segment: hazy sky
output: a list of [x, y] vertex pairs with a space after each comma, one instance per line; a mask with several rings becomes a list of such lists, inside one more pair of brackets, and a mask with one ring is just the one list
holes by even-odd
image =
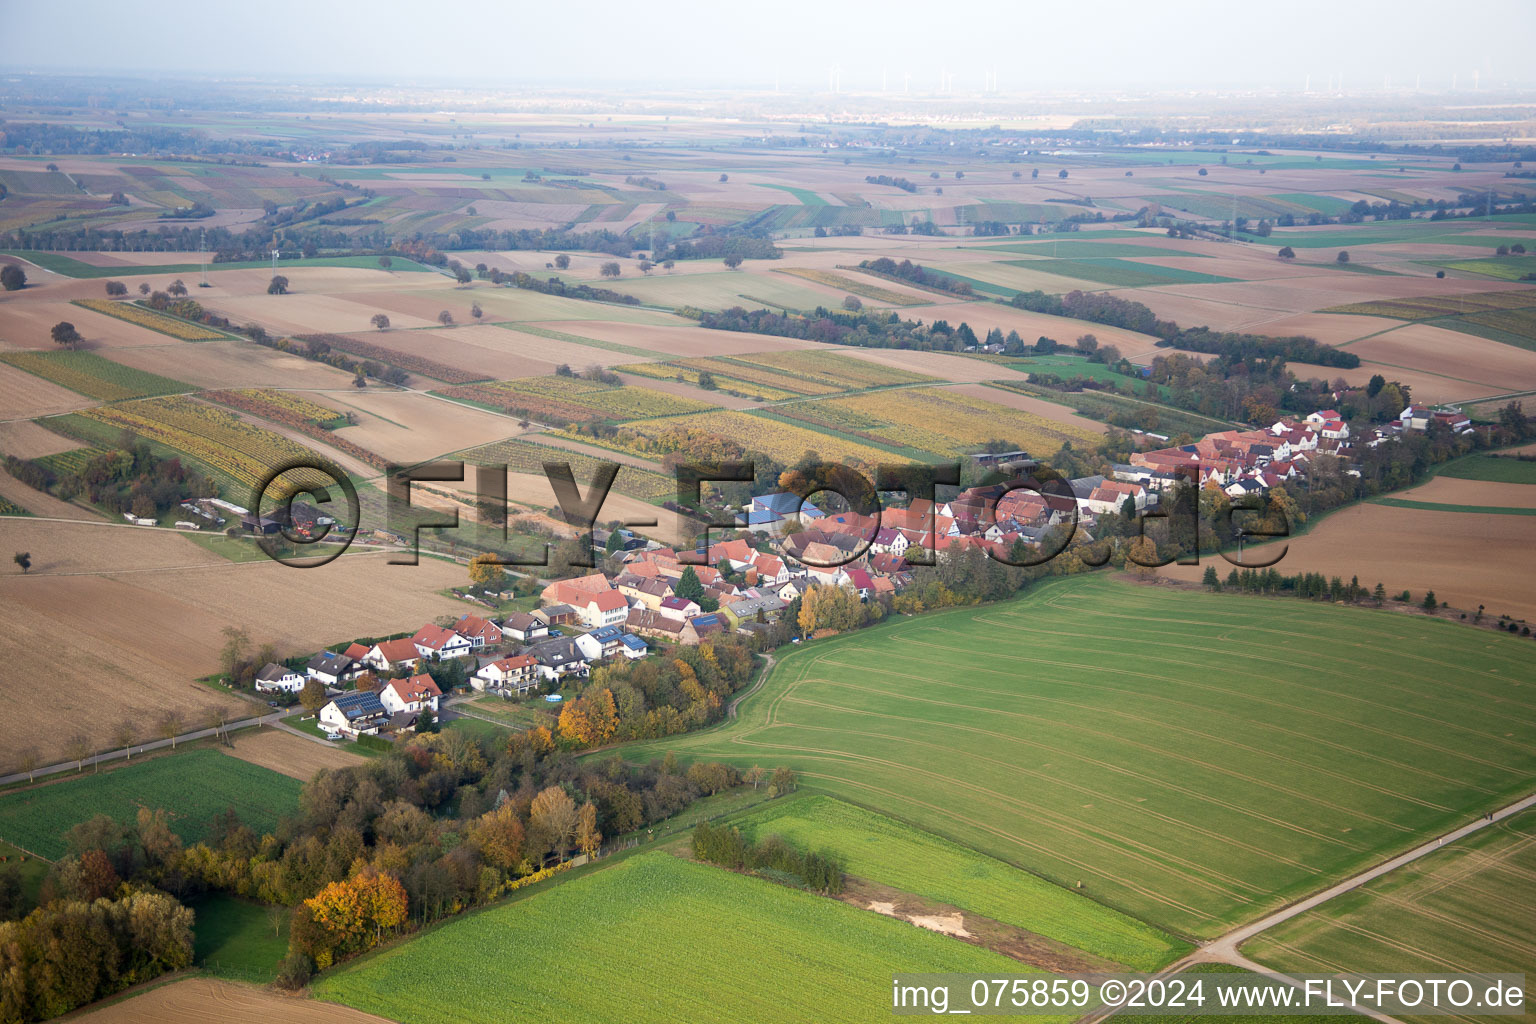
[[159, 0], [146, 4], [84, 0], [0, 0], [0, 65], [6, 69], [240, 74], [284, 81], [300, 77], [399, 83], [452, 81], [538, 85], [679, 84], [741, 88], [827, 89], [829, 67], [841, 64], [843, 91], [879, 90], [899, 91], [908, 72], [913, 92], [932, 91], [946, 69], [957, 92], [979, 90], [985, 70], [995, 67], [1002, 91], [1110, 87], [1256, 86], [1300, 89], [1310, 75], [1314, 90], [1341, 74], [1345, 90], [1378, 89], [1389, 75], [1394, 86], [1449, 87], [1454, 73], [1466, 89], [1479, 71], [1482, 87], [1536, 83], [1536, 0], [1292, 0], [1262, 4], [1247, 0], [965, 0], [958, 2], [799, 0], [625, 0], [502, 0], [491, 4], [392, 0]]

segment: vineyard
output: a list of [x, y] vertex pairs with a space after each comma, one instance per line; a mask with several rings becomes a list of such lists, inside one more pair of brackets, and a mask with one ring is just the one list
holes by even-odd
[[1463, 295], [1431, 296], [1415, 298], [1378, 300], [1330, 307], [1320, 312], [1379, 316], [1407, 320], [1420, 320], [1460, 314], [1482, 313], [1503, 310], [1536, 307], [1536, 291], [1499, 291]]
[[[873, 466], [892, 461], [892, 452], [850, 441], [814, 430], [740, 412], [720, 410], [696, 415], [636, 421], [625, 425], [624, 432], [631, 433], [640, 439], [655, 442], [666, 432], [674, 430], [696, 430], [723, 436], [751, 451], [760, 452], [784, 464], [795, 464], [809, 451], [815, 451], [823, 461], [851, 463]], [[655, 457], [656, 451], [633, 446], [636, 453], [646, 457]], [[899, 440], [890, 443], [905, 447], [910, 442]]]
[[607, 420], [620, 421], [644, 417], [676, 415], [707, 411], [714, 407], [707, 403], [635, 386], [618, 386], [576, 377], [549, 376], [500, 382], [486, 385], [466, 385], [445, 389], [442, 393], [450, 397], [465, 399], [515, 415], [545, 422], [584, 423]]
[[185, 397], [147, 399], [83, 411], [80, 416], [111, 426], [125, 429], [187, 455], [243, 485], [254, 487], [268, 476], [272, 468], [297, 459], [314, 459], [315, 453], [296, 442], [243, 421], [234, 414]]
[[116, 363], [92, 352], [72, 351], [24, 351], [0, 354], [0, 360], [86, 396], [105, 401], [115, 401], [186, 392], [195, 390], [191, 385]]
[[803, 350], [756, 353], [749, 355], [681, 359], [662, 364], [640, 364], [617, 368], [623, 371], [664, 379], [683, 379], [698, 384], [700, 372], [710, 373], [719, 389], [771, 401], [873, 388], [932, 382], [934, 378], [830, 352]]
[[468, 372], [422, 356], [387, 348], [345, 335], [323, 333], [296, 336], [296, 340], [313, 346], [319, 345], [360, 358], [394, 366], [404, 371], [428, 377], [451, 384], [464, 384], [485, 380], [487, 375]]
[[800, 278], [854, 294], [870, 300], [901, 306], [924, 304], [927, 299], [899, 292], [833, 272], [811, 268], [781, 268], [776, 272]]
[[72, 301], [75, 305], [188, 342], [228, 339], [228, 335], [210, 328], [179, 319], [130, 303], [117, 302], [107, 299], [81, 299]]
[[207, 393], [204, 397], [289, 427], [344, 452], [377, 469], [386, 469], [389, 464], [382, 456], [333, 432], [332, 425], [346, 425], [346, 417], [336, 411], [288, 392], [265, 389], [241, 389]]
[[1536, 308], [1525, 308], [1488, 312], [1469, 315], [1461, 318], [1466, 321], [1530, 339], [1536, 340]]
[[[711, 371], [716, 388], [723, 392], [757, 400], [774, 401], [797, 397], [801, 394], [755, 383]], [[666, 363], [653, 362], [620, 366], [613, 368], [619, 372], [663, 380], [675, 380], [697, 385], [700, 380], [700, 371], [682, 363]]]
[[26, 516], [32, 514], [20, 506], [13, 503], [3, 497], [0, 497], [0, 516]]
[[1035, 415], [940, 388], [860, 395], [784, 405], [774, 410], [781, 415], [886, 445], [906, 446], [950, 457], [973, 451], [988, 440], [1001, 439], [1021, 449], [1044, 453], [1056, 451], [1065, 442], [1091, 445], [1095, 438], [1085, 431]]
[[[544, 462], [569, 465], [576, 480], [584, 486], [592, 480], [603, 461], [585, 454], [514, 438], [510, 438], [457, 453], [454, 457], [475, 465], [506, 465], [510, 472], [544, 476]], [[622, 464], [615, 478], [614, 490], [647, 501], [675, 497], [677, 483], [667, 476]]]
[[32, 461], [49, 469], [57, 476], [70, 476], [79, 474], [91, 460], [100, 455], [109, 453], [114, 449], [98, 446], [88, 446], [37, 458]]

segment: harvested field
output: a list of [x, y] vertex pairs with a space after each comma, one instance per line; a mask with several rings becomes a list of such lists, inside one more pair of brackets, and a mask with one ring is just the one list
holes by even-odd
[[279, 993], [276, 989], [207, 978], [191, 977], [156, 987], [131, 997], [71, 1018], [72, 1024], [246, 1024], [258, 1020], [278, 1024], [390, 1024], [385, 1019], [343, 1006]]
[[497, 440], [520, 432], [515, 420], [420, 393], [383, 391], [371, 388], [360, 391], [351, 388], [348, 393], [327, 393], [323, 400], [339, 409], [357, 411], [360, 423], [340, 428], [337, 435], [394, 461], [404, 463], [427, 460], [449, 452]]
[[[1470, 384], [1494, 387], [1503, 392], [1536, 389], [1536, 359], [1519, 348], [1425, 324], [1411, 324], [1355, 343], [1348, 349], [1363, 360], [1419, 371]], [[1475, 397], [1470, 391], [1465, 397]]]
[[[763, 351], [819, 347], [813, 342], [741, 332], [706, 330], [688, 321], [674, 318], [674, 323], [667, 326], [657, 326], [597, 321], [551, 321], [540, 324], [545, 327], [654, 352], [656, 358], [732, 355]], [[628, 360], [618, 359], [612, 362], [623, 362]]]
[[[975, 399], [983, 400], [1059, 423], [1076, 431], [1083, 431], [1102, 434], [1108, 429], [1104, 423], [1077, 414], [1067, 405], [1057, 404], [1027, 395], [979, 384], [962, 384], [946, 390]], [[1072, 396], [1063, 394], [1063, 401], [1070, 402]]]
[[682, 381], [666, 380], [635, 374], [619, 373], [625, 384], [638, 386], [678, 397], [711, 403], [716, 406], [734, 410], [740, 410], [758, 407], [761, 403], [753, 400], [723, 393], [719, 391], [710, 391]]
[[100, 518], [93, 513], [46, 493], [34, 489], [0, 469], [0, 498], [37, 516], [92, 521]]
[[[67, 321], [75, 324], [89, 348], [117, 350], [142, 346], [162, 346], [170, 340], [166, 335], [137, 324], [114, 318], [62, 299], [44, 301], [30, 300], [8, 302], [4, 307], [5, 335], [0, 344], [8, 347], [43, 348], [51, 347], [50, 330], [55, 323]], [[101, 302], [99, 284], [91, 293], [93, 297], [79, 301]]]
[[[1484, 514], [1403, 508], [1367, 503], [1335, 512], [1309, 532], [1289, 541], [1289, 550], [1276, 568], [1284, 574], [1315, 572], [1347, 578], [1356, 574], [1367, 588], [1381, 581], [1390, 595], [1408, 589], [1418, 601], [1428, 588], [1453, 607], [1474, 609], [1482, 603], [1490, 614], [1507, 614], [1536, 622], [1536, 595], [1529, 583], [1536, 575], [1536, 516]], [[1198, 583], [1204, 566], [1167, 566], [1157, 571], [1172, 578]], [[1219, 559], [1215, 564], [1223, 578], [1230, 567]]]
[[[1404, 491], [1392, 492], [1392, 498], [1452, 505], [1483, 507], [1528, 508], [1536, 509], [1536, 485], [1524, 483], [1508, 483], [1470, 479], [1459, 479], [1441, 474], [1417, 487]], [[1519, 466], [1536, 468], [1533, 464], [1515, 463]]]
[[[665, 544], [675, 544], [692, 535], [693, 522], [670, 511], [619, 491], [617, 484], [606, 497], [597, 518], [600, 522], [618, 518], [641, 534], [661, 540]], [[558, 502], [543, 472], [512, 472], [508, 473], [508, 497], [510, 502], [540, 509], [554, 508]], [[458, 498], [450, 504], [459, 510], [462, 523], [473, 518], [473, 474], [466, 474], [470, 478], [463, 484], [442, 484], [418, 485], [412, 492], [428, 494], [428, 499], [422, 504], [428, 504], [432, 495], [451, 491]], [[548, 449], [553, 455], [551, 461], [563, 461], [566, 454], [558, 449]], [[564, 525], [546, 521], [545, 525], [568, 530]], [[577, 480], [585, 488], [587, 480], [577, 471]], [[623, 462], [624, 455], [611, 455], [609, 460]]]
[[1028, 374], [988, 361], [945, 352], [892, 349], [850, 349], [844, 351], [852, 357], [949, 381], [964, 383], [976, 383], [992, 380], [1025, 380]]
[[344, 744], [311, 740], [277, 728], [243, 729], [230, 735], [235, 746], [221, 749], [226, 754], [305, 782], [309, 781], [321, 769], [350, 767], [362, 763], [365, 758], [353, 752]]
[[56, 433], [28, 420], [0, 421], [0, 453], [28, 459], [49, 455], [81, 447], [80, 442]]
[[294, 294], [279, 296], [261, 294], [220, 297], [210, 307], [238, 324], [256, 322], [277, 334], [344, 333], [369, 329], [371, 317], [380, 312], [387, 312], [393, 329], [425, 328], [436, 325], [435, 312], [428, 316], [414, 316], [384, 306], [385, 296], [366, 295], [355, 299], [339, 295], [317, 294]]
[[259, 387], [315, 388], [349, 386], [353, 376], [342, 370], [250, 342], [231, 341], [168, 345], [115, 351], [113, 355], [115, 361], [154, 373], [175, 374], [179, 380], [206, 388]]
[[482, 286], [469, 288], [440, 288], [429, 290], [398, 291], [379, 295], [372, 300], [393, 319], [397, 312], [436, 323], [439, 311], [448, 310], [458, 322], [469, 322], [471, 303], [482, 305], [485, 322], [531, 322], [565, 320], [601, 320], [625, 323], [664, 325], [678, 321], [674, 315], [616, 303], [598, 303], [514, 288]]
[[[170, 531], [0, 518], [0, 543], [33, 553], [34, 569], [24, 577], [9, 564], [0, 579], [0, 604], [11, 610], [0, 656], [17, 678], [53, 678], [59, 670], [52, 646], [62, 630], [75, 638], [69, 678], [34, 715], [45, 759], [60, 759], [65, 737], [77, 728], [88, 733], [97, 748], [109, 745], [108, 729], [125, 716], [150, 722], [167, 708], [187, 711], [215, 705], [247, 710], [250, 704], [193, 682], [219, 669], [220, 630], [234, 622], [247, 629], [255, 643], [274, 642], [285, 657], [362, 635], [378, 635], [415, 627], [437, 615], [462, 611], [460, 605], [436, 592], [463, 581], [463, 568], [425, 557], [418, 566], [388, 566], [383, 555], [349, 554], [320, 569], [298, 570], [268, 561], [229, 563]], [[369, 601], [337, 601], [345, 593], [368, 593]]]

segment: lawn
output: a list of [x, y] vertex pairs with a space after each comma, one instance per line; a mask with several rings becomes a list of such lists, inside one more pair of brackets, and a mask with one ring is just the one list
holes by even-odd
[[212, 817], [232, 807], [257, 834], [273, 830], [280, 817], [298, 812], [299, 781], [206, 747], [197, 747], [101, 771], [67, 775], [61, 780], [0, 796], [0, 838], [47, 858], [56, 859], [67, 853], [64, 835], [71, 827], [101, 813], [123, 822], [133, 822], [140, 807], [168, 810], [172, 828], [187, 844], [202, 840]]
[[499, 748], [504, 746], [513, 726], [493, 723], [479, 718], [462, 717], [452, 719], [443, 723], [442, 728], [450, 731], [463, 733], [473, 738]]
[[522, 899], [454, 921], [404, 944], [323, 977], [315, 984], [315, 995], [396, 1020], [425, 1024], [490, 1024], [515, 1019], [519, 1024], [676, 1021], [862, 1021], [889, 1018], [890, 975], [900, 965], [922, 965], [923, 971], [1020, 974], [1030, 969], [987, 950], [822, 897], [655, 851], [636, 856]]
[[38, 901], [43, 883], [49, 869], [49, 863], [36, 856], [30, 855], [8, 843], [0, 842], [0, 875], [15, 870], [20, 882], [22, 894], [29, 904], [34, 904]]
[[1491, 972], [1529, 973], [1536, 962], [1536, 945], [1529, 925], [1536, 913], [1536, 812], [1526, 811], [1482, 830], [1256, 936], [1242, 951], [1265, 965], [1285, 971], [1395, 973], [1439, 972], [1451, 969]]
[[1455, 461], [1439, 471], [1439, 475], [1453, 478], [1506, 483], [1536, 484], [1536, 461], [1518, 459], [1513, 457], [1484, 454], [1476, 454]]
[[1150, 927], [1007, 864], [863, 808], [823, 795], [808, 794], [774, 802], [736, 822], [752, 838], [778, 834], [802, 849], [831, 849], [843, 857], [848, 873], [917, 895], [934, 899], [1026, 929], [1139, 970], [1154, 970], [1188, 951], [1189, 947]]
[[1529, 643], [1439, 621], [1281, 599], [1261, 600], [1131, 585], [1104, 574], [1052, 581], [1004, 604], [906, 618], [789, 651], [735, 720], [712, 730], [634, 745], [625, 758], [642, 762], [670, 749], [682, 757], [790, 766], [811, 784], [1058, 882], [1175, 934], [1208, 937], [1299, 897], [1527, 791], [1536, 761], [1536, 693], [1519, 684], [1530, 677]]
[[280, 962], [287, 953], [289, 920], [292, 908], [278, 907], [277, 928], [267, 906], [222, 893], [211, 893], [188, 903], [196, 915], [194, 930], [194, 960], [197, 965], [214, 974], [249, 981], [270, 982], [276, 975]]

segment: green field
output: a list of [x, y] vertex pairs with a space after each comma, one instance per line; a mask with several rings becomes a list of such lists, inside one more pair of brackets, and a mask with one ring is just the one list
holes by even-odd
[[1118, 258], [1082, 258], [1078, 259], [1037, 259], [1004, 261], [1009, 265], [1050, 274], [1109, 285], [1113, 287], [1147, 287], [1160, 285], [1230, 283], [1236, 279], [1217, 275], [1176, 268], [1165, 267]]
[[86, 396], [105, 401], [114, 401], [196, 391], [191, 385], [117, 363], [93, 352], [79, 351], [22, 351], [0, 354], [0, 360]]
[[1191, 252], [1164, 245], [1143, 245], [1120, 242], [1107, 242], [1087, 240], [1063, 240], [1065, 241], [1026, 242], [968, 247], [984, 251], [999, 251], [1039, 257], [1077, 259], [1082, 258], [1110, 258], [1115, 257], [1144, 258], [1153, 256], [1200, 257], [1207, 254]]
[[790, 765], [809, 783], [1027, 869], [1177, 934], [1206, 937], [1270, 910], [1527, 791], [1536, 761], [1536, 694], [1519, 683], [1530, 676], [1529, 642], [1426, 619], [1283, 600], [1238, 599], [1194, 591], [1151, 590], [1098, 574], [1049, 582], [1006, 604], [907, 618], [793, 650], [727, 726], [631, 747], [627, 759], [642, 762], [671, 749], [682, 757]]
[[1527, 811], [1486, 828], [1263, 933], [1246, 943], [1243, 952], [1269, 967], [1292, 972], [1326, 972], [1407, 973], [1464, 970], [1529, 974], [1536, 961], [1536, 944], [1529, 924], [1536, 916], [1536, 812]]
[[1012, 866], [865, 809], [827, 796], [809, 794], [774, 802], [736, 822], [750, 838], [777, 834], [803, 849], [830, 849], [841, 855], [850, 874], [1012, 924], [1139, 970], [1154, 970], [1188, 951], [1187, 946], [1143, 924]]
[[1526, 279], [1528, 275], [1536, 274], [1536, 257], [1526, 255], [1521, 256], [1491, 257], [1480, 259], [1449, 261], [1433, 261], [1429, 265], [1446, 269], [1509, 281], [1518, 281]]
[[1508, 483], [1536, 484], [1536, 462], [1505, 456], [1497, 456], [1485, 454], [1476, 454], [1454, 461], [1439, 471], [1437, 475], [1453, 478]]
[[[179, 274], [200, 273], [204, 267], [197, 263], [150, 265], [95, 266], [60, 253], [25, 250], [0, 250], [0, 254], [11, 255], [59, 274], [74, 278], [95, 279], [158, 274]], [[343, 267], [379, 270], [378, 259], [373, 256], [338, 256], [280, 260], [279, 270], [297, 267]], [[208, 271], [251, 269], [270, 269], [273, 263], [265, 261], [207, 263]], [[400, 256], [393, 256], [391, 271], [437, 272], [433, 269]]]
[[51, 860], [66, 854], [64, 835], [71, 827], [102, 813], [122, 822], [133, 822], [140, 807], [168, 810], [172, 829], [188, 844], [202, 839], [212, 816], [233, 807], [244, 822], [259, 834], [274, 829], [280, 817], [297, 812], [300, 781], [221, 753], [213, 748], [199, 747], [123, 765], [104, 772], [66, 775], [61, 780], [0, 796], [0, 838]]
[[1469, 505], [1429, 502], [1389, 497], [1370, 498], [1370, 503], [1393, 507], [1428, 511], [1527, 516], [1536, 516], [1536, 508], [1505, 506], [1489, 506]]
[[313, 988], [318, 997], [412, 1024], [482, 1024], [555, 1022], [562, 1024], [668, 1021], [869, 1021], [889, 1019], [890, 975], [906, 965], [937, 972], [1024, 972], [1029, 968], [992, 952], [827, 898], [657, 852], [644, 853], [516, 901], [457, 920], [393, 949], [322, 977]]
[[276, 928], [266, 906], [222, 893], [212, 893], [188, 903], [196, 915], [194, 930], [194, 963], [213, 974], [245, 980], [268, 982], [276, 976], [278, 966], [287, 951], [290, 908], [283, 907]]

